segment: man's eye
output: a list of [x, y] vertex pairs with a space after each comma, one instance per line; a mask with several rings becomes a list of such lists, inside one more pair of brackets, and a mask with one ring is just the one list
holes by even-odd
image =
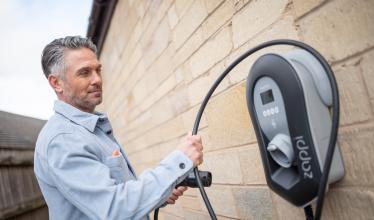
[[89, 73], [89, 71], [87, 70], [82, 70], [84, 71], [80, 71], [79, 74], [80, 75], [85, 76], [83, 75], [88, 75]]

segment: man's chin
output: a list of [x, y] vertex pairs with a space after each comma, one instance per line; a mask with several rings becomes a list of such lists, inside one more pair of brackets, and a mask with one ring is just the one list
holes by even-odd
[[97, 97], [95, 101], [93, 102], [95, 106], [96, 106], [102, 103], [102, 97]]

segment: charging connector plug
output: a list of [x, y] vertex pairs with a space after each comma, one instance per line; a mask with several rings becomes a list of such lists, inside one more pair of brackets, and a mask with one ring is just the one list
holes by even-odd
[[[177, 187], [181, 186], [185, 186], [193, 188], [197, 188], [199, 187], [197, 181], [197, 180], [193, 172], [191, 172], [183, 181], [176, 186]], [[207, 171], [202, 171], [198, 170], [199, 174], [201, 180], [204, 187], [210, 187], [212, 182], [212, 176], [211, 172]]]

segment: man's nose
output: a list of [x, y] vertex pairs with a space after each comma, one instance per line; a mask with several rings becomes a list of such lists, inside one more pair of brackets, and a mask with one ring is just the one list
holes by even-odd
[[99, 72], [94, 71], [92, 75], [91, 80], [92, 84], [100, 84], [101, 86], [102, 82], [102, 79], [101, 74], [97, 73]]

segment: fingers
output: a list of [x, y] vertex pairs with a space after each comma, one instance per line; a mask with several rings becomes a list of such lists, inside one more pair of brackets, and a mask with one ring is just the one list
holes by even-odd
[[167, 204], [175, 204], [175, 200], [173, 200], [169, 198], [167, 201]]
[[180, 150], [193, 162], [193, 166], [195, 167], [199, 165], [203, 162], [203, 149], [202, 140], [200, 136], [198, 135], [189, 135], [182, 140], [179, 146], [179, 150]]
[[188, 140], [192, 140], [193, 142], [197, 142], [201, 144], [202, 144], [202, 140], [200, 135], [196, 134], [197, 135], [193, 135], [191, 134], [193, 133], [189, 132], [186, 138]]
[[180, 186], [177, 188], [176, 189], [183, 192], [187, 190], [189, 188], [186, 186]]
[[166, 204], [175, 204], [176, 200], [178, 200], [179, 196], [182, 196], [184, 191], [188, 190], [187, 189], [187, 187], [183, 186], [181, 186], [179, 187], [175, 189], [174, 188], [172, 193], [166, 202], [168, 203]]
[[173, 193], [169, 196], [169, 199], [175, 200], [174, 201], [178, 199], [179, 196], [178, 196]]
[[183, 186], [182, 186], [178, 187], [178, 188], [173, 190], [172, 194], [176, 196], [178, 196], [178, 197], [183, 195], [183, 192], [187, 190], [187, 187]]
[[195, 147], [198, 151], [202, 151], [203, 149], [203, 147], [201, 137], [196, 135], [197, 136], [190, 136], [186, 138], [186, 141], [189, 146], [191, 146]]

